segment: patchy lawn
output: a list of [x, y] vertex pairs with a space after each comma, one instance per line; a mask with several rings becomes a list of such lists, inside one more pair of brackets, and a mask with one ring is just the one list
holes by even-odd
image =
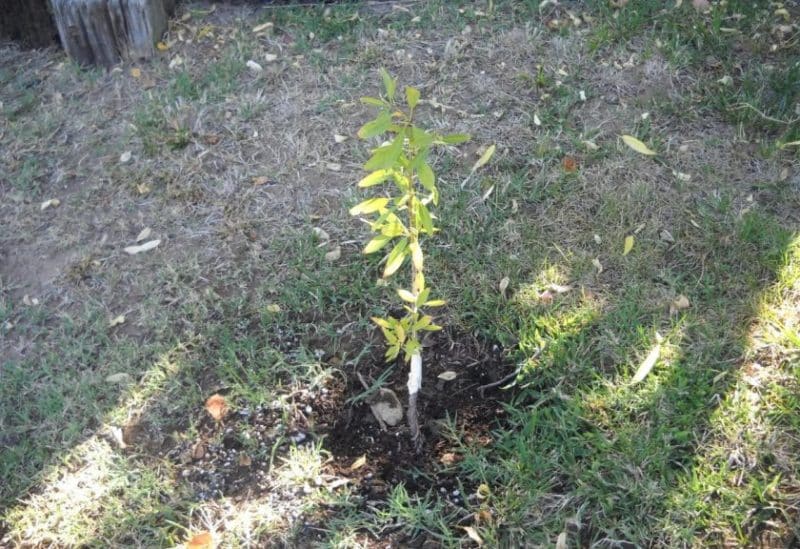
[[[157, 59], [104, 72], [76, 68], [59, 52], [0, 49], [0, 541], [1, 546], [173, 546], [207, 531], [220, 546], [436, 547], [469, 544], [598, 546], [792, 546], [800, 543], [800, 59], [798, 2], [717, 1], [698, 11], [691, 1], [585, 2], [437, 1], [296, 7], [187, 4], [179, 10]], [[397, 309], [392, 290], [379, 284], [379, 259], [359, 254], [370, 233], [346, 211], [365, 195], [355, 187], [371, 145], [354, 137], [371, 112], [358, 98], [381, 93], [379, 67], [423, 91], [420, 123], [435, 130], [472, 134], [470, 143], [438, 151], [433, 161], [442, 192], [438, 237], [429, 243], [429, 281], [449, 302], [437, 320], [448, 328], [428, 340], [421, 409], [426, 441], [422, 454], [412, 452], [405, 425], [383, 429], [369, 408], [379, 388], [392, 388], [405, 400], [405, 365], [383, 362], [383, 341], [368, 318]], [[488, 165], [468, 179], [471, 166], [491, 143], [498, 148]], [[633, 135], [658, 154], [643, 156], [622, 142], [621, 135]], [[155, 247], [132, 255], [125, 248], [156, 241]], [[450, 382], [436, 377], [447, 369], [459, 374]]]

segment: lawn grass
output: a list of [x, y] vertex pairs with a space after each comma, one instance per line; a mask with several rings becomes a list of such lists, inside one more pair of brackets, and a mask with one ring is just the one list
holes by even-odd
[[[800, 248], [797, 147], [798, 45], [775, 25], [797, 24], [798, 4], [786, 1], [789, 22], [770, 4], [714, 1], [708, 13], [649, 0], [614, 9], [607, 2], [541, 7], [539, 2], [429, 2], [405, 6], [217, 7], [188, 6], [170, 31], [162, 58], [107, 74], [76, 70], [59, 53], [3, 50], [0, 64], [1, 136], [9, 140], [0, 162], [0, 267], [0, 543], [11, 545], [104, 546], [173, 546], [204, 530], [224, 546], [299, 545], [368, 547], [390, 542], [456, 547], [479, 535], [486, 546], [553, 545], [561, 534], [571, 546], [791, 546], [799, 541]], [[357, 98], [380, 93], [377, 67], [384, 67], [431, 100], [420, 122], [431, 128], [472, 133], [470, 144], [437, 152], [434, 161], [442, 192], [438, 223], [443, 233], [428, 247], [429, 282], [449, 303], [440, 320], [453, 332], [496, 347], [520, 371], [496, 420], [482, 436], [450, 417], [441, 445], [456, 458], [436, 466], [461, 494], [391, 485], [380, 499], [366, 499], [350, 484], [329, 489], [335, 456], [324, 437], [306, 445], [291, 441], [312, 397], [337, 386], [382, 346], [368, 318], [393, 312], [391, 291], [378, 284], [379, 260], [358, 253], [369, 232], [346, 213], [363, 196], [355, 187], [368, 147], [353, 137], [368, 115]], [[225, 429], [209, 430], [204, 400], [219, 391], [235, 410], [269, 408], [275, 416], [275, 445], [263, 448], [246, 436], [239, 442], [263, 471], [264, 489], [200, 498], [180, 475], [185, 463], [167, 456], [167, 448], [194, 443], [223, 444]], [[121, 252], [146, 225], [162, 243], [150, 253], [129, 257]], [[633, 134], [659, 153], [655, 158], [640, 156], [618, 138]], [[494, 143], [498, 149], [488, 166], [466, 179], [482, 148]], [[632, 378], [653, 352], [656, 363], [639, 383]], [[41, 211], [40, 202], [60, 197], [61, 206]], [[564, 158], [575, 159], [577, 171], [565, 170]], [[251, 30], [272, 21], [271, 31]], [[338, 245], [339, 259], [325, 258]]]

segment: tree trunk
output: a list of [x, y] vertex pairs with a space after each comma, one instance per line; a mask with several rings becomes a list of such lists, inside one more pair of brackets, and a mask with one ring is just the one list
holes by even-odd
[[8, 39], [33, 48], [50, 46], [56, 43], [58, 39], [58, 33], [48, 6], [48, 0], [4, 0], [0, 19], [0, 38]]
[[86, 65], [92, 64], [109, 67], [123, 60], [147, 58], [153, 55], [155, 44], [167, 28], [167, 19], [174, 8], [175, 0], [51, 0], [55, 19], [63, 47], [69, 55], [79, 63]]

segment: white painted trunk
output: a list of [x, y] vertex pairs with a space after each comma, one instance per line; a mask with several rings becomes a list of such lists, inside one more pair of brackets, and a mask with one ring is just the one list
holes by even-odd
[[407, 385], [410, 396], [420, 391], [422, 380], [422, 358], [420, 352], [416, 352], [411, 356], [409, 376]]

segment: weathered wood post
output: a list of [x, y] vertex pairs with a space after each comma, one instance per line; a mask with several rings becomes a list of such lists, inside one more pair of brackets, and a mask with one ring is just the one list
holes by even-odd
[[168, 18], [174, 8], [175, 0], [51, 0], [54, 17], [63, 47], [68, 54], [80, 64], [92, 64], [108, 67], [122, 60], [130, 60], [150, 57], [154, 54], [155, 44], [167, 28]]

